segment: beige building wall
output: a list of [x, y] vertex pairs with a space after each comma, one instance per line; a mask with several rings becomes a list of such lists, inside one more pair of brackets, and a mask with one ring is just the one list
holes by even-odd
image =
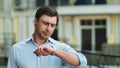
[[107, 3], [110, 5], [114, 5], [115, 4], [117, 0], [107, 0]]
[[120, 0], [107, 0], [108, 5], [120, 5]]
[[[78, 16], [67, 16], [69, 15], [65, 16], [62, 16], [62, 23], [64, 23], [60, 25], [62, 25], [62, 31], [60, 27], [59, 26], [60, 32], [61, 34], [59, 38], [60, 38], [61, 41], [61, 37], [63, 42], [63, 36], [64, 38], [64, 42], [66, 42], [66, 39], [68, 43], [72, 45], [73, 43], [73, 45], [77, 45], [79, 46], [74, 46], [72, 47], [77, 47], [78, 50], [81, 50], [79, 49], [81, 44], [80, 40], [81, 42], [80, 36], [81, 34], [80, 29], [81, 27], [79, 25], [80, 19], [94, 19], [92, 20], [97, 19], [106, 19], [107, 20], [106, 24], [107, 22], [106, 26], [107, 44], [116, 44], [117, 40], [116, 36], [117, 30], [116, 26], [118, 25], [115, 23], [119, 22], [117, 20], [118, 15], [116, 14], [112, 14], [114, 15], [94, 15], [82, 16], [76, 15]], [[70, 35], [67, 35], [68, 34]]]
[[[72, 16], [70, 16], [69, 13], [72, 13], [71, 9], [70, 10], [68, 13], [67, 11], [68, 15], [66, 13], [65, 16], [63, 11], [63, 15], [64, 16], [60, 15], [60, 23], [58, 27], [59, 33], [58, 32], [60, 40], [60, 41], [69, 43], [70, 44], [75, 45], [79, 45], [81, 44], [80, 39], [80, 33], [79, 18], [79, 14], [80, 16], [82, 13], [83, 16], [86, 15], [86, 18], [91, 16], [95, 16], [94, 15], [99, 17], [102, 14], [100, 13], [107, 13], [107, 14], [110, 17], [109, 22], [111, 22], [111, 28], [106, 28], [108, 29], [112, 32], [107, 32], [109, 36], [107, 36], [107, 43], [110, 44], [115, 44], [117, 41], [116, 35], [117, 31], [116, 28], [118, 20], [117, 21], [118, 15], [116, 15], [120, 12], [114, 13], [119, 10], [118, 8], [110, 11], [114, 11], [113, 16], [111, 12], [109, 13], [106, 12], [110, 12], [109, 11], [107, 11], [111, 9], [111, 7], [115, 7], [113, 6], [107, 8], [109, 9], [107, 10], [103, 8], [105, 7], [103, 7], [101, 8], [99, 5], [98, 8], [100, 8], [100, 11], [97, 11], [96, 9], [96, 5], [95, 7], [85, 6], [84, 6], [80, 8], [81, 9], [80, 15], [79, 12], [77, 11], [74, 13], [74, 8]], [[14, 35], [16, 42], [19, 41], [20, 41], [27, 38], [31, 36], [34, 30], [34, 26], [33, 21], [34, 23], [34, 18], [35, 10], [33, 10], [17, 11], [13, 10], [13, 0], [0, 0], [0, 33], [4, 35], [5, 32], [12, 33], [16, 34]], [[120, 1], [120, 0], [108, 0], [107, 1], [109, 5], [114, 5], [118, 2], [119, 3], [118, 1]], [[70, 0], [70, 5], [73, 5], [75, 1], [76, 0]], [[89, 9], [93, 9], [94, 7], [95, 11], [93, 12]], [[105, 12], [101, 11], [101, 9], [103, 9], [105, 10]], [[1, 42], [5, 42], [5, 40], [1, 40], [3, 41], [0, 41]], [[4, 36], [1, 36], [1, 38], [4, 38]], [[79, 48], [79, 47], [80, 46], [76, 47]], [[21, 0], [23, 1], [25, 0]], [[79, 8], [79, 6], [77, 7]], [[87, 11], [86, 9], [87, 7]]]
[[117, 21], [117, 15], [113, 14], [115, 15], [111, 15], [112, 26], [111, 29], [112, 27], [111, 34], [111, 35], [108, 39], [108, 44], [115, 44], [116, 42], [116, 35], [117, 31], [116, 33], [117, 28], [116, 30], [117, 23], [116, 25]]
[[4, 4], [3, 0], [0, 0], [0, 10], [3, 10], [3, 4]]
[[[10, 14], [6, 15], [2, 14], [4, 15], [0, 16], [0, 33], [3, 38], [4, 36], [3, 37], [4, 33], [9, 34], [10, 34], [14, 33], [15, 35], [14, 36], [16, 41], [20, 41], [29, 37], [30, 37], [30, 34], [31, 36], [34, 30], [34, 26], [33, 21], [34, 23], [34, 17], [31, 13], [27, 15], [22, 15], [18, 13], [19, 14], [13, 13], [16, 15], [10, 16]], [[27, 14], [25, 13], [24, 13], [22, 14]]]

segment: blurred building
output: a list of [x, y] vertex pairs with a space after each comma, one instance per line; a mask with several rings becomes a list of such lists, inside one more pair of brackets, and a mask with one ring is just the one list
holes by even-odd
[[0, 43], [0, 56], [7, 56], [9, 48], [16, 42], [20, 41], [27, 38], [31, 36], [34, 30], [34, 24], [33, 26], [34, 19], [34, 15], [36, 11], [36, 9], [40, 6], [46, 5], [47, 6], [52, 6], [56, 8], [59, 13], [60, 17], [59, 24], [55, 31], [55, 33], [51, 36], [55, 38], [55, 39], [59, 39], [61, 42], [65, 42], [69, 44], [77, 50], [80, 51], [80, 50], [84, 50], [101, 51], [102, 47], [102, 44], [120, 44], [120, 26], [120, 0], [0, 0]]

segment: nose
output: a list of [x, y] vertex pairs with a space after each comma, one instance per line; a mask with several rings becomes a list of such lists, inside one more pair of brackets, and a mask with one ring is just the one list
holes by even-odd
[[51, 25], [48, 25], [47, 30], [48, 31], [52, 30], [51, 29]]

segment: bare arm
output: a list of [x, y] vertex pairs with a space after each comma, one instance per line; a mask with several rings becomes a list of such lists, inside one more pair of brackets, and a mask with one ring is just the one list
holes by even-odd
[[[60, 49], [55, 49], [55, 55], [59, 57], [66, 62], [74, 66], [76, 66], [80, 64], [80, 62], [76, 54], [71, 53], [66, 51], [64, 51]], [[38, 49], [34, 52], [37, 56], [43, 55], [46, 56], [51, 54], [52, 52], [53, 54], [54, 48], [47, 46], [43, 45], [44, 46], [40, 46], [42, 47]]]
[[77, 56], [78, 55], [76, 55], [72, 53], [68, 52], [58, 49], [55, 51], [55, 55], [59, 57], [66, 62], [74, 66], [76, 66], [80, 64], [80, 62]]

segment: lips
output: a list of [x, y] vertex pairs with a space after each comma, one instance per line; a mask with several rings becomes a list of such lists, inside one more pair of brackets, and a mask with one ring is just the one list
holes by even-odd
[[49, 36], [51, 34], [48, 32], [44, 32], [45, 37], [46, 36]]

